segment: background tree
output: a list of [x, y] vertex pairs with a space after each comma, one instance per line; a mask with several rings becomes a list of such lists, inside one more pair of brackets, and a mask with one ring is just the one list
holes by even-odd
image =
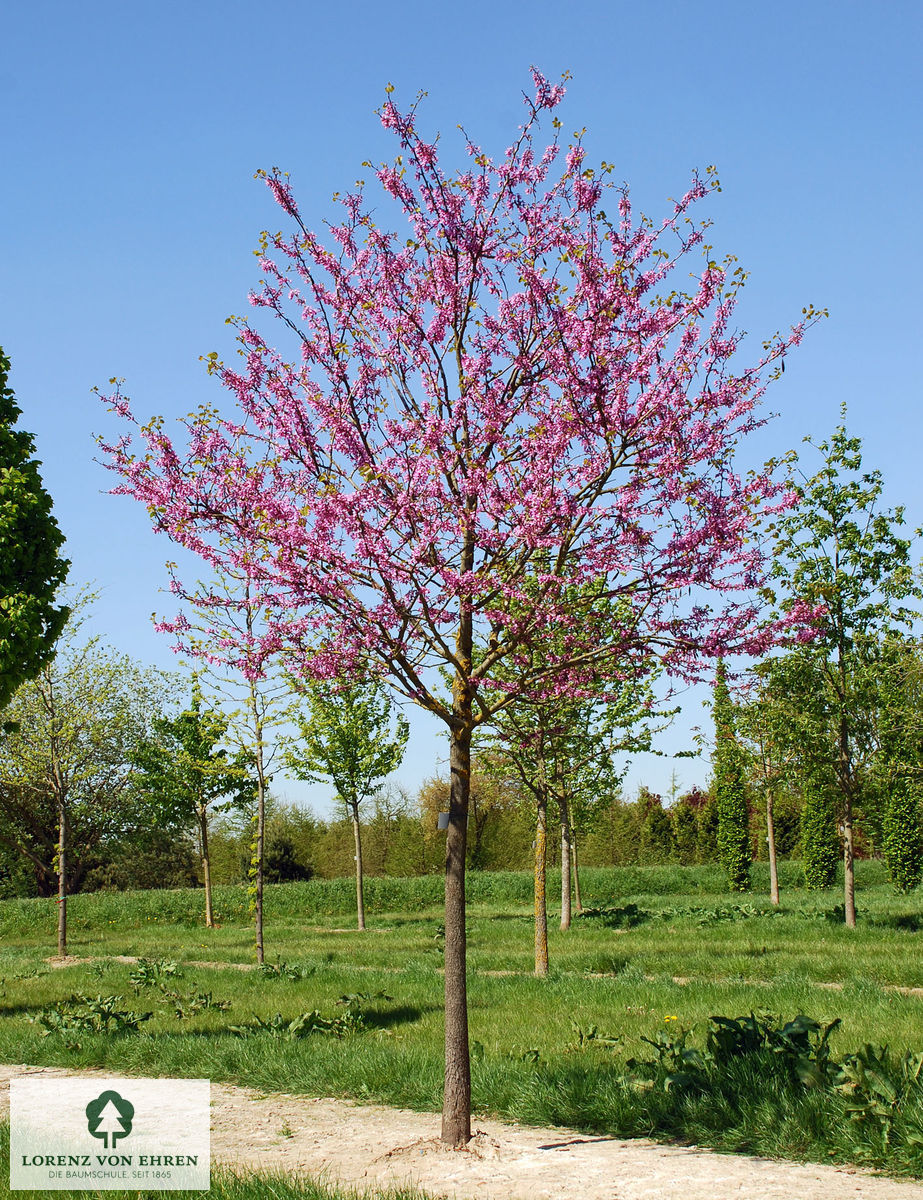
[[179, 830], [196, 829], [205, 893], [205, 923], [209, 929], [215, 925], [209, 850], [209, 824], [213, 813], [248, 806], [253, 798], [252, 762], [243, 754], [231, 758], [226, 747], [221, 744], [227, 734], [228, 718], [216, 710], [203, 707], [202, 695], [198, 680], [194, 678], [190, 706], [172, 718], [159, 718], [154, 721], [152, 736], [139, 745], [134, 757], [137, 774], [135, 788], [155, 821], [162, 826]]
[[712, 765], [717, 817], [717, 846], [719, 860], [726, 873], [731, 891], [750, 891], [750, 869], [752, 858], [749, 829], [749, 814], [743, 758], [736, 736], [733, 705], [730, 698], [724, 663], [719, 661], [713, 693], [713, 717], [715, 728], [715, 741]]
[[[570, 927], [572, 894], [571, 863], [573, 809], [588, 792], [600, 788], [612, 791], [620, 782], [615, 765], [615, 754], [651, 749], [651, 730], [646, 720], [654, 703], [649, 681], [632, 678], [628, 672], [616, 694], [599, 682], [584, 688], [581, 698], [558, 697], [554, 701], [526, 702], [500, 710], [491, 726], [479, 732], [478, 744], [488, 745], [496, 757], [507, 762], [533, 800], [535, 815], [533, 870], [535, 927], [535, 975], [546, 976], [549, 968], [547, 924], [546, 879], [549, 806], [557, 808], [561, 854], [561, 928]], [[562, 652], [568, 636], [565, 626], [535, 644], [522, 648], [515, 664], [507, 663], [515, 679], [528, 655], [530, 671], [537, 673]], [[575, 609], [587, 591], [599, 591], [599, 580], [572, 587], [566, 600]], [[618, 606], [598, 603], [599, 614], [609, 610], [609, 628], [618, 629], [620, 624]], [[497, 670], [498, 682], [509, 682], [502, 663]], [[537, 579], [531, 589], [538, 591]]]
[[403, 715], [398, 712], [391, 730], [392, 711], [386, 694], [376, 681], [364, 684], [333, 688], [328, 684], [306, 684], [303, 689], [308, 709], [307, 718], [296, 712], [295, 719], [299, 729], [298, 743], [289, 745], [285, 753], [286, 765], [300, 778], [310, 782], [330, 782], [352, 821], [354, 837], [358, 929], [365, 930], [362, 846], [359, 809], [361, 805], [400, 764], [410, 729]]
[[671, 806], [669, 813], [671, 824], [671, 840], [676, 861], [683, 865], [694, 865], [697, 860], [698, 836], [698, 819], [696, 810], [683, 795]]
[[[530, 858], [530, 846], [534, 836], [534, 824], [522, 783], [506, 761], [487, 746], [481, 745], [471, 758], [469, 837], [467, 841], [467, 867], [475, 869], [521, 870]], [[417, 796], [431, 862], [443, 867], [445, 834], [437, 830], [438, 813], [450, 811], [451, 779], [441, 775], [425, 780]]]
[[837, 799], [827, 782], [809, 774], [802, 779], [801, 843], [805, 881], [809, 890], [822, 890], [833, 886], [841, 853], [837, 817]]
[[[811, 656], [819, 693], [806, 709], [808, 715], [822, 712], [823, 721], [815, 720], [819, 740], [825, 731], [829, 766], [843, 842], [845, 923], [854, 928], [856, 921], [854, 866], [855, 845], [854, 816], [862, 801], [862, 785], [874, 747], [873, 731], [876, 690], [874, 666], [879, 642], [892, 630], [909, 624], [916, 614], [901, 602], [922, 597], [911, 568], [910, 541], [899, 536], [898, 529], [904, 524], [903, 509], [879, 510], [883, 481], [880, 471], [862, 473], [861, 440], [847, 435], [845, 419], [829, 439], [816, 445], [823, 462], [820, 471], [793, 484], [799, 500], [797, 509], [780, 517], [776, 524], [777, 554], [772, 572], [783, 595], [782, 608], [797, 602], [825, 606], [817, 621], [819, 636], [810, 648], [799, 652]], [[815, 770], [812, 789], [826, 787]]]
[[661, 796], [651, 792], [646, 788], [642, 788], [638, 797], [638, 804], [644, 813], [641, 831], [640, 862], [644, 865], [664, 864], [672, 861], [674, 852], [673, 827], [670, 815], [664, 808]]
[[[446, 844], [444, 1141], [458, 1147], [471, 1138], [464, 885], [472, 734], [511, 704], [579, 693], [598, 676], [617, 684], [630, 662], [661, 658], [671, 674], [696, 678], [703, 657], [764, 650], [808, 610], [764, 627], [753, 589], [763, 580], [763, 547], [752, 535], [756, 513], [788, 502], [765, 472], [743, 476], [732, 469], [737, 442], [762, 423], [755, 405], [814, 312], [786, 338], [771, 339], [758, 363], [742, 367], [731, 317], [744, 272], [715, 262], [688, 210], [710, 190], [698, 177], [661, 223], [633, 219], [628, 193], [588, 166], [579, 136], [556, 168], [560, 145], [536, 149], [533, 134], [564, 93], [535, 72], [526, 120], [498, 162], [468, 140], [466, 166], [454, 177], [440, 167], [438, 147], [418, 133], [416, 108], [402, 113], [388, 97], [379, 114], [399, 142], [397, 160], [372, 169], [388, 200], [401, 209], [408, 227], [395, 234], [377, 228], [363, 188], [342, 197], [343, 219], [320, 238], [304, 223], [287, 177], [276, 171], [263, 177], [295, 228], [261, 238], [262, 285], [253, 303], [279, 317], [287, 346], [274, 350], [255, 327], [240, 319], [241, 371], [209, 359], [241, 407], [230, 419], [208, 406], [187, 420], [188, 447], [176, 449], [157, 419], [143, 431], [139, 448], [125, 438], [107, 447], [121, 486], [148, 506], [156, 528], [217, 564], [248, 558], [279, 616], [266, 632], [266, 646], [286, 646], [315, 678], [354, 677], [365, 662], [380, 670], [394, 691], [433, 712], [449, 729], [452, 788]], [[516, 680], [495, 678], [500, 663], [518, 663], [520, 649], [563, 627], [568, 633], [562, 652], [533, 672], [526, 659]], [[690, 292], [671, 287], [670, 275], [700, 249], [706, 256]], [[561, 602], [568, 589], [592, 577], [604, 582], [575, 609]], [[598, 613], [599, 602], [624, 601], [620, 627], [613, 632]], [[438, 686], [440, 666], [453, 675], [451, 704]], [[523, 585], [545, 561], [537, 597]], [[118, 391], [110, 405], [127, 420], [131, 409]]]
[[266, 802], [272, 767], [280, 752], [280, 733], [291, 717], [291, 692], [289, 682], [278, 664], [278, 655], [267, 654], [263, 644], [268, 602], [255, 583], [248, 562], [231, 563], [217, 573], [207, 585], [200, 582], [190, 595], [174, 580], [174, 589], [188, 602], [189, 610], [174, 620], [159, 620], [156, 629], [176, 636], [175, 651], [192, 655], [198, 660], [200, 672], [225, 706], [230, 741], [252, 762], [255, 782], [255, 809], [252, 820], [248, 885], [253, 913], [256, 960], [261, 965], [265, 957], [263, 912]]
[[923, 787], [923, 663], [919, 641], [893, 636], [882, 642], [878, 666], [879, 696], [875, 734], [877, 751], [873, 768], [875, 785], [884, 798], [882, 847], [892, 882], [897, 892], [906, 893], [916, 887], [923, 876], [923, 829], [921, 825], [921, 791]]
[[8, 385], [10, 362], [0, 347], [0, 710], [6, 706], [21, 683], [35, 676], [50, 659], [68, 614], [65, 606], [55, 607], [55, 597], [66, 578], [69, 562], [57, 554], [65, 540], [53, 516], [51, 499], [42, 485], [32, 435], [14, 428], [21, 412]]
[[74, 603], [75, 612], [60, 637], [55, 657], [45, 662], [34, 679], [22, 685], [2, 713], [3, 727], [0, 760], [0, 840], [31, 863], [40, 895], [58, 894], [58, 955], [67, 954], [67, 899], [96, 862], [95, 852], [106, 839], [119, 839], [138, 824], [132, 789], [132, 762], [139, 743], [149, 731], [170, 695], [170, 683], [162, 673], [142, 667], [94, 637], [82, 639], [81, 625], [91, 598], [85, 594]]
[[804, 690], [795, 674], [799, 665], [798, 655], [766, 659], [751, 670], [751, 688], [735, 707], [734, 714], [740, 749], [746, 753], [746, 773], [757, 791], [762, 793], [765, 807], [766, 841], [770, 875], [770, 898], [773, 905], [780, 904], [776, 835], [776, 802], [782, 788], [795, 771], [804, 746], [800, 733], [803, 724], [792, 704]]

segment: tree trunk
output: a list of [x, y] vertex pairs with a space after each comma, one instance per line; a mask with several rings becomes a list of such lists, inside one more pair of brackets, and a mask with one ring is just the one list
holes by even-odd
[[[839, 781], [843, 799], [844, 907], [845, 925], [849, 928], [856, 928], [855, 882], [854, 873], [854, 844], [852, 790], [852, 780], [853, 776], [847, 722], [841, 714], [839, 725]], [[846, 695], [845, 678], [842, 656], [840, 656], [841, 678], [841, 695]]]
[[253, 862], [256, 873], [254, 883], [254, 923], [256, 958], [259, 965], [264, 964], [263, 909], [263, 884], [265, 817], [265, 793], [262, 766], [258, 763], [257, 794], [257, 818]]
[[561, 927], [562, 931], [570, 929], [572, 916], [571, 905], [571, 852], [569, 811], [566, 799], [559, 799], [561, 835]]
[[352, 818], [355, 848], [355, 861], [358, 930], [364, 931], [366, 927], [364, 901], [363, 868], [361, 838], [358, 805], [353, 804], [352, 809]]
[[547, 829], [547, 800], [543, 794], [537, 800], [537, 814], [534, 865], [535, 958], [535, 975], [543, 977], [548, 975], [548, 940], [546, 894], [546, 851]]
[[59, 807], [58, 874], [58, 956], [64, 958], [67, 953], [67, 913], [66, 856], [67, 830], [66, 809], [62, 803]]
[[204, 886], [205, 891], [206, 927], [210, 928], [214, 927], [214, 922], [210, 873], [210, 865], [208, 843], [208, 832], [207, 813], [204, 805], [198, 805], [199, 833]]
[[463, 1148], [471, 1138], [471, 1088], [466, 981], [466, 932], [465, 865], [470, 783], [472, 716], [472, 695], [467, 673], [470, 669], [472, 646], [472, 624], [470, 614], [462, 613], [457, 640], [457, 650], [462, 669], [456, 675], [453, 687], [453, 721], [450, 727], [450, 769], [451, 775], [445, 870], [445, 947], [444, 951], [445, 1021], [445, 1072], [441, 1138], [448, 1147]]
[[771, 788], [767, 789], [766, 809], [767, 831], [767, 841], [770, 877], [770, 901], [775, 906], [779, 905], [779, 889], [777, 860], [774, 827], [774, 798]]
[[[255, 871], [254, 884], [254, 926], [256, 959], [259, 966], [264, 963], [263, 907], [264, 891], [265, 803], [265, 768], [263, 734], [263, 724], [255, 683], [251, 681], [249, 687], [249, 703], [255, 741], [255, 761], [257, 780], [257, 802], [256, 827], [252, 860], [252, 866]], [[248, 607], [247, 616], [247, 632], [252, 633], [252, 613]]]
[[854, 873], [854, 850], [852, 808], [852, 800], [847, 790], [844, 796], [843, 827], [844, 875], [844, 905], [845, 923], [848, 928], [856, 928], [855, 880]]
[[575, 901], [578, 914], [583, 912], [582, 897], [581, 893], [577, 843], [576, 834], [571, 826], [570, 839], [572, 848], [573, 862], [573, 877], [575, 897]]

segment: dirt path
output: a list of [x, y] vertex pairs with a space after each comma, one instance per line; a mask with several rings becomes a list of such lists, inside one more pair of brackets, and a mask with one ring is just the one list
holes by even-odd
[[[100, 962], [118, 962], [126, 964], [136, 964], [140, 956], [126, 955], [109, 956], [63, 957], [53, 956], [44, 958], [44, 962], [53, 969], [60, 969], [82, 964]], [[189, 961], [179, 961], [180, 966], [209, 969], [228, 969], [245, 971], [257, 970], [257, 964], [231, 961]], [[407, 969], [399, 967], [373, 966], [349, 963], [349, 969], [354, 970], [395, 974], [405, 974]], [[923, 996], [923, 987], [881, 984], [882, 990], [910, 996]], [[479, 970], [471, 973], [491, 977], [506, 977], [510, 976], [531, 977], [534, 972], [511, 970]], [[816, 981], [810, 985], [820, 989], [841, 991], [846, 986], [841, 982]], [[773, 987], [773, 980], [753, 979], [734, 981], [748, 987]], [[697, 981], [690, 977], [673, 976], [671, 981], [678, 985], [685, 986]], [[588, 972], [565, 972], [565, 974], [585, 974], [592, 978], [613, 978], [611, 974]], [[657, 976], [645, 975], [644, 979], [650, 982], [656, 981]], [[351, 930], [327, 930], [326, 932], [354, 932]], [[435, 968], [435, 974], [444, 974], [443, 968]]]
[[[563, 1129], [542, 1129], [477, 1119], [477, 1134], [467, 1152], [448, 1152], [440, 1146], [438, 1116], [331, 1099], [260, 1093], [251, 1089], [212, 1083], [212, 1156], [215, 1163], [266, 1171], [281, 1168], [365, 1189], [413, 1184], [433, 1196], [485, 1200], [923, 1200], [923, 1185], [885, 1179], [852, 1169], [793, 1164], [652, 1143], [583, 1135]], [[77, 1073], [62, 1069], [0, 1065], [0, 1114], [7, 1115], [10, 1076], [24, 1073], [58, 1077]]]

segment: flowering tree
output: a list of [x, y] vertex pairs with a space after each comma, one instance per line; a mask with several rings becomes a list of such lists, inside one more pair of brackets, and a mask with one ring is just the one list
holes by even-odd
[[[243, 365], [237, 370], [210, 354], [210, 368], [238, 400], [234, 418], [206, 407], [186, 420], [187, 446], [174, 444], [159, 420], [107, 447], [123, 492], [146, 503], [156, 527], [219, 568], [247, 564], [278, 616], [266, 629], [259, 649], [268, 656], [284, 648], [315, 678], [342, 677], [368, 663], [399, 693], [434, 713], [450, 731], [451, 794], [446, 856], [445, 987], [446, 1076], [442, 1139], [458, 1147], [470, 1138], [464, 867], [472, 733], [513, 703], [595, 694], [656, 655], [670, 674], [694, 678], [703, 659], [729, 652], [761, 653], [808, 612], [805, 606], [764, 625], [750, 591], [763, 577], [762, 549], [753, 535], [756, 512], [785, 506], [788, 496], [764, 474], [736, 475], [731, 462], [735, 443], [762, 422], [754, 408], [786, 351], [801, 339], [804, 324], [769, 342], [755, 366], [732, 367], [739, 338], [730, 325], [742, 272], [713, 261], [689, 209], [714, 186], [697, 178], [660, 225], [633, 219], [628, 193], [588, 166], [579, 135], [562, 156], [557, 131], [545, 150], [533, 145], [540, 119], [559, 105], [565, 91], [534, 72], [535, 94], [526, 98], [527, 118], [507, 152], [494, 160], [466, 137], [469, 165], [453, 176], [440, 167], [438, 148], [418, 131], [416, 105], [402, 113], [388, 95], [379, 117], [399, 140], [399, 157], [374, 169], [386, 208], [403, 212], [402, 234], [378, 228], [363, 185], [341, 198], [343, 217], [322, 236], [308, 228], [284, 173], [262, 173], [293, 231], [261, 237], [262, 284], [250, 301], [280, 319], [288, 348], [274, 349], [247, 320], [237, 320]], [[699, 248], [706, 259], [690, 292], [667, 289], [668, 277]], [[555, 632], [552, 650], [534, 667], [528, 648]], [[575, 604], [564, 602], [572, 586], [599, 579]], [[130, 405], [117, 389], [110, 406], [130, 420]], [[624, 615], [614, 631], [608, 614], [615, 599]], [[439, 666], [451, 673], [451, 695], [440, 688]]]

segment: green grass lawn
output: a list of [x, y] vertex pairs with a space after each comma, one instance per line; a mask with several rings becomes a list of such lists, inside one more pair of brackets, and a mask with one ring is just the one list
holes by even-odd
[[[923, 1175], [923, 1086], [898, 1080], [900, 1054], [923, 1049], [923, 997], [893, 989], [923, 987], [918, 898], [893, 896], [877, 863], [860, 863], [860, 929], [848, 932], [834, 917], [839, 894], [795, 891], [796, 867], [784, 863], [782, 910], [774, 913], [761, 891], [742, 897], [720, 892], [721, 875], [710, 867], [585, 870], [585, 903], [611, 910], [606, 917], [579, 921], [563, 934], [552, 916], [549, 979], [533, 978], [529, 876], [472, 874], [469, 890], [469, 995], [474, 1105], [484, 1114], [622, 1135], [651, 1135], [785, 1157], [886, 1164], [889, 1172]], [[201, 891], [76, 896], [70, 900], [70, 953], [90, 960], [55, 970], [44, 959], [54, 951], [54, 901], [6, 901], [0, 906], [0, 1061], [73, 1066], [97, 1065], [128, 1073], [199, 1076], [272, 1090], [348, 1096], [432, 1111], [442, 1107], [441, 879], [369, 880], [369, 930], [353, 931], [351, 881], [315, 881], [266, 889], [267, 957], [289, 967], [272, 975], [231, 965], [254, 961], [244, 889], [216, 889], [220, 928], [203, 928]], [[857, 1095], [831, 1085], [808, 1087], [779, 1071], [779, 1048], [737, 1057], [685, 1082], [675, 1072], [678, 1030], [690, 1030], [688, 1046], [703, 1046], [712, 1015], [743, 1016], [753, 1011], [840, 1021], [829, 1042], [836, 1060], [868, 1043], [889, 1045], [895, 1099], [862, 1093], [872, 1106], [856, 1114]], [[154, 1014], [135, 1032], [48, 1031], [32, 1019], [74, 996], [121, 996], [120, 1009]], [[293, 1039], [265, 1027], [317, 1010], [326, 1019], [344, 1017], [343, 996], [358, 995], [362, 1026], [343, 1037], [321, 1032]], [[109, 960], [119, 954], [173, 960], [178, 971], [144, 982], [132, 965]], [[654, 1072], [629, 1063], [657, 1058], [658, 1035], [672, 1039]]]

